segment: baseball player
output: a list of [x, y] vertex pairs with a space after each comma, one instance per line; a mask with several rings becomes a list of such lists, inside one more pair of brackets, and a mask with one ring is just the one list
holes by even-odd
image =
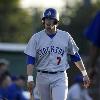
[[79, 54], [78, 55], [78, 50], [79, 50], [73, 39], [69, 33], [58, 29], [57, 28], [59, 20], [59, 15], [57, 11], [53, 8], [49, 8], [45, 10], [43, 14], [42, 21], [44, 28], [45, 29], [33, 35], [29, 41], [26, 48], [24, 52], [27, 56], [27, 64], [28, 86], [30, 92], [32, 93], [32, 89], [34, 86], [34, 82], [33, 75], [32, 77], [34, 67], [36, 67], [37, 71], [36, 84], [36, 86], [38, 89], [41, 100], [65, 100], [67, 99], [68, 85], [68, 80], [66, 71], [69, 67], [67, 59], [67, 55], [68, 53], [71, 57], [72, 61], [74, 61], [77, 67], [79, 68], [83, 75], [83, 78], [85, 87], [88, 87], [89, 85], [89, 79], [83, 63], [81, 58]]

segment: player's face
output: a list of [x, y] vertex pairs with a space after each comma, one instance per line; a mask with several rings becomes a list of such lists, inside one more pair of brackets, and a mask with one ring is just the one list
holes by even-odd
[[45, 18], [45, 29], [49, 31], [51, 31], [55, 29], [55, 24], [54, 26], [55, 20], [50, 18]]

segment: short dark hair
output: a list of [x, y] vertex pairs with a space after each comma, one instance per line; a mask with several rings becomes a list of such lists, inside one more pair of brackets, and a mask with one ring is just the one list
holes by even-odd
[[1, 85], [3, 81], [4, 81], [7, 76], [11, 76], [9, 72], [7, 71], [6, 71], [0, 74], [0, 85]]

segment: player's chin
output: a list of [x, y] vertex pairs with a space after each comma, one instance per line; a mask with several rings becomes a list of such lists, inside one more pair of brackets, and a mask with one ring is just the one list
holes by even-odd
[[46, 30], [51, 31], [52, 29], [53, 28], [49, 26], [45, 28]]

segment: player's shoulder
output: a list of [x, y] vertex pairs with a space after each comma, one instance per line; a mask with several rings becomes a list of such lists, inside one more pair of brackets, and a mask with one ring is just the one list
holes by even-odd
[[41, 30], [41, 31], [34, 33], [33, 36], [39, 36], [44, 33], [44, 30]]
[[59, 33], [60, 34], [64, 36], [69, 37], [70, 35], [70, 33], [69, 32], [58, 29], [57, 30]]
[[37, 32], [32, 35], [32, 38], [34, 38], [38, 39], [40, 36], [41, 38], [41, 36], [44, 32], [44, 30], [40, 30], [42, 31]]

